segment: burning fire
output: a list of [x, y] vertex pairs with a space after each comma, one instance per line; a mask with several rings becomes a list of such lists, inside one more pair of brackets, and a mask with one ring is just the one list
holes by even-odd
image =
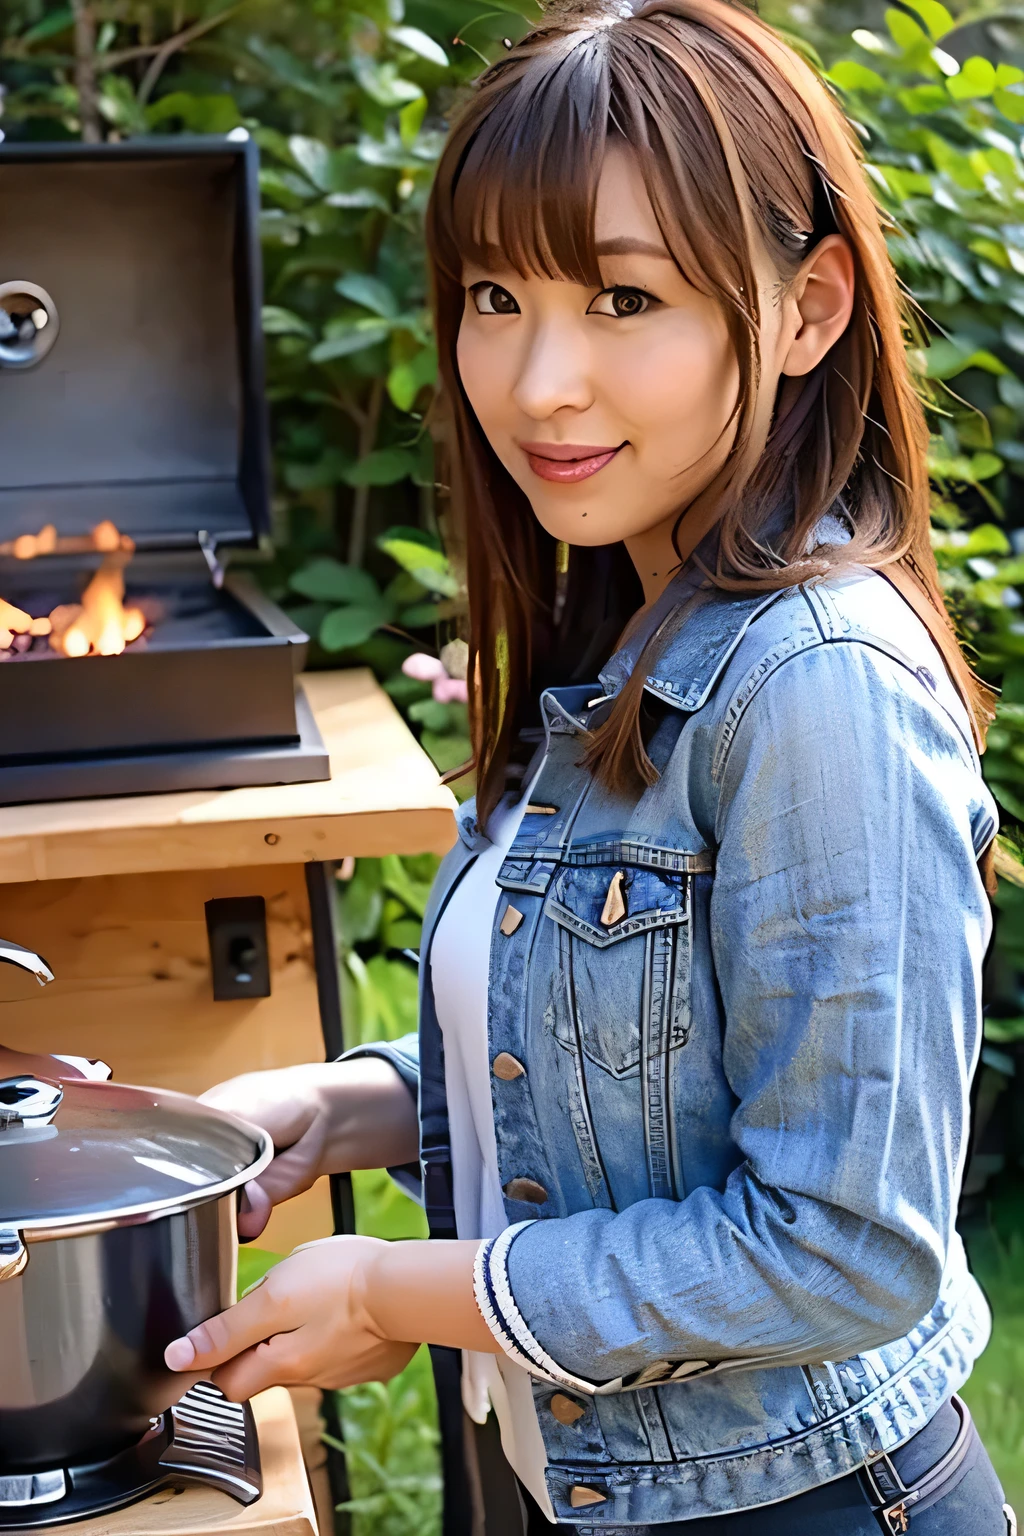
[[83, 593], [81, 604], [60, 604], [47, 617], [35, 618], [0, 598], [0, 651], [29, 649], [33, 637], [48, 637], [50, 648], [66, 656], [117, 655], [142, 634], [147, 622], [142, 610], [124, 605], [125, 586], [124, 570], [135, 548], [132, 540], [118, 530], [111, 521], [103, 521], [88, 536], [60, 537], [52, 525], [47, 525], [36, 535], [23, 535], [0, 546], [0, 554], [24, 560], [51, 553], [103, 553], [104, 559]]

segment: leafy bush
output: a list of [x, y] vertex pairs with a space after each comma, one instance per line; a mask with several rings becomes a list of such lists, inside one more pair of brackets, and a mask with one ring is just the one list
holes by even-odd
[[[357, 9], [335, 0], [6, 0], [0, 20], [3, 127], [11, 136], [100, 138], [150, 132], [222, 132], [245, 125], [261, 145], [266, 301], [275, 464], [275, 559], [262, 570], [268, 590], [314, 635], [316, 663], [372, 665], [443, 769], [469, 755], [464, 707], [441, 704], [399, 669], [412, 648], [437, 649], [458, 630], [465, 593], [442, 552], [444, 511], [426, 426], [436, 365], [427, 313], [420, 221], [447, 110], [461, 84], [538, 13], [531, 0], [368, 0]], [[987, 3], [958, 18], [936, 0], [765, 1], [764, 8], [822, 68], [856, 120], [879, 197], [891, 216], [890, 251], [921, 311], [920, 334], [907, 339], [931, 416], [936, 548], [948, 600], [983, 675], [1004, 688], [984, 767], [1006, 819], [997, 937], [989, 969], [987, 1039], [1024, 1069], [1024, 891], [1010, 854], [1024, 843], [1024, 483], [1024, 68], [989, 49], [980, 19], [992, 14], [1004, 42], [1023, 11]], [[401, 951], [417, 949], [431, 860], [361, 861], [341, 897], [346, 1014], [352, 1039], [389, 1037], [415, 1026], [415, 973]], [[360, 1533], [435, 1530], [437, 1509], [428, 1384], [421, 1360], [397, 1385], [346, 1395], [346, 1430], [352, 1441], [355, 1526]], [[1006, 1479], [1020, 1463], [1020, 1293], [1008, 1277], [1019, 1239], [978, 1259], [992, 1278], [1001, 1340], [974, 1377], [973, 1400]], [[389, 1235], [421, 1233], [421, 1217], [381, 1174], [357, 1176], [360, 1220]], [[412, 1504], [407, 1476], [427, 1477], [426, 1499]]]

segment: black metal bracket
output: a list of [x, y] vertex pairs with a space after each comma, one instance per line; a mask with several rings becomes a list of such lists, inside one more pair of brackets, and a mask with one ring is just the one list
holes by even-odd
[[[314, 861], [304, 865], [309, 906], [319, 1013], [326, 1060], [336, 1060], [344, 1051], [344, 1038], [336, 915], [335, 863], [329, 861]], [[343, 1426], [335, 1392], [322, 1393], [322, 1415], [330, 1441], [326, 1442], [327, 1470], [334, 1506], [347, 1503], [351, 1495], [343, 1443]], [[354, 1233], [356, 1229], [354, 1198], [351, 1174], [332, 1174], [330, 1181], [333, 1226], [336, 1234]], [[352, 1520], [346, 1511], [335, 1511], [335, 1536], [349, 1536]]]

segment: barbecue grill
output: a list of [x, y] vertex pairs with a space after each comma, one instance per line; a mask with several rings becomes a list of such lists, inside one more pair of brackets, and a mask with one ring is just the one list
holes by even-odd
[[[264, 393], [256, 147], [243, 130], [224, 137], [145, 139], [120, 144], [0, 144], [0, 205], [6, 210], [0, 281], [0, 804], [88, 796], [305, 781], [330, 777], [327, 755], [299, 683], [309, 640], [245, 573], [225, 568], [233, 550], [255, 549], [269, 538], [268, 437]], [[119, 654], [87, 654], [88, 638], [72, 649], [67, 626], [105, 581], [126, 624]]]

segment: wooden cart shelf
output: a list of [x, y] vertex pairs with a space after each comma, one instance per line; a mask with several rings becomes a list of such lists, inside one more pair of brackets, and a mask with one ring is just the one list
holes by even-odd
[[59, 880], [117, 874], [291, 864], [390, 853], [444, 852], [452, 843], [454, 799], [382, 690], [366, 670], [306, 675], [304, 686], [331, 757], [332, 778], [318, 783], [50, 803], [0, 808], [0, 883]]
[[[16, 1049], [100, 1057], [111, 1064], [116, 1079], [196, 1093], [241, 1072], [324, 1059], [326, 1039], [338, 1042], [337, 973], [330, 919], [330, 862], [353, 856], [444, 852], [454, 840], [454, 798], [369, 671], [310, 674], [303, 683], [331, 754], [332, 778], [322, 783], [0, 807], [0, 934], [45, 956], [57, 979], [43, 991], [23, 972], [0, 966], [0, 1041]], [[204, 905], [212, 898], [261, 895], [266, 904], [271, 996], [214, 1002]], [[277, 1209], [259, 1246], [279, 1252], [332, 1231], [331, 1199], [325, 1179], [316, 1188]]]

